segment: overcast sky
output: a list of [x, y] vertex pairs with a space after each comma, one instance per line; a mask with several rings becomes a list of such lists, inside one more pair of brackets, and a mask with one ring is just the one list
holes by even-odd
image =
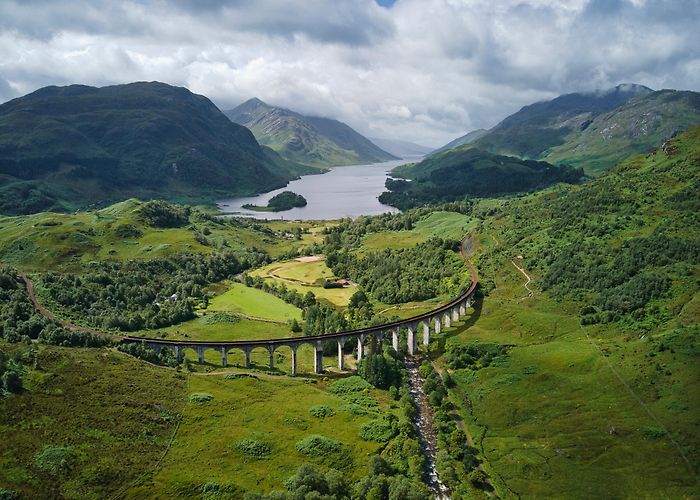
[[169, 0], [0, 0], [0, 103], [47, 85], [86, 84], [98, 86], [144, 80], [156, 80], [186, 87], [211, 99], [224, 111], [253, 96], [304, 113], [338, 118], [370, 137], [401, 138], [430, 146], [440, 145], [475, 128], [488, 128], [524, 105], [564, 93], [607, 88], [623, 82], [643, 84], [653, 88], [700, 89], [700, 0], [397, 0], [297, 0]]

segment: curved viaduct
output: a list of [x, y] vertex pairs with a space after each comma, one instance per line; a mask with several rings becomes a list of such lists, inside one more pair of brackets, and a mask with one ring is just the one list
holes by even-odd
[[448, 328], [466, 314], [466, 310], [471, 306], [478, 281], [478, 276], [475, 268], [467, 258], [465, 250], [466, 237], [461, 242], [461, 254], [470, 269], [471, 282], [467, 290], [448, 303], [428, 312], [398, 321], [377, 326], [321, 335], [260, 340], [212, 341], [169, 340], [132, 336], [123, 337], [122, 342], [141, 343], [159, 352], [165, 348], [173, 350], [178, 360], [182, 360], [184, 350], [190, 348], [197, 352], [200, 363], [204, 363], [204, 354], [209, 348], [221, 353], [222, 366], [227, 367], [227, 355], [230, 350], [241, 350], [245, 355], [245, 367], [250, 368], [250, 354], [254, 349], [263, 348], [269, 352], [269, 368], [274, 369], [274, 354], [277, 349], [284, 346], [289, 347], [292, 353], [291, 368], [291, 375], [297, 374], [297, 349], [303, 344], [312, 345], [314, 352], [314, 373], [323, 373], [323, 353], [324, 344], [335, 339], [337, 343], [338, 369], [344, 370], [344, 347], [349, 341], [357, 344], [357, 362], [363, 358], [368, 341], [381, 343], [391, 334], [393, 348], [399, 350], [399, 331], [404, 327], [407, 331], [408, 353], [412, 355], [417, 351], [419, 331], [422, 332], [422, 344], [429, 344], [431, 330], [438, 334], [443, 326]]

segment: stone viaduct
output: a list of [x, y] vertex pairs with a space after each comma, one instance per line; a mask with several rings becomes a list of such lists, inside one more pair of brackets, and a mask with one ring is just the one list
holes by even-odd
[[399, 350], [399, 332], [404, 327], [407, 332], [407, 346], [409, 355], [416, 353], [418, 345], [418, 336], [422, 333], [422, 344], [429, 345], [431, 332], [440, 333], [442, 327], [448, 328], [466, 314], [467, 309], [471, 306], [478, 281], [476, 270], [466, 257], [464, 247], [466, 239], [462, 243], [461, 253], [470, 269], [471, 275], [471, 283], [467, 289], [452, 301], [429, 312], [395, 322], [372, 327], [313, 336], [284, 338], [261, 340], [204, 341], [188, 340], [172, 340], [130, 336], [123, 337], [121, 342], [142, 343], [159, 352], [165, 348], [173, 350], [179, 361], [183, 360], [183, 351], [189, 348], [197, 352], [200, 363], [204, 363], [204, 352], [210, 348], [220, 353], [222, 366], [227, 367], [227, 357], [230, 350], [241, 350], [245, 354], [245, 368], [250, 368], [250, 357], [252, 350], [260, 348], [265, 349], [269, 354], [269, 368], [274, 369], [274, 355], [276, 350], [285, 346], [291, 349], [291, 375], [297, 374], [297, 349], [303, 344], [312, 345], [314, 352], [314, 373], [323, 373], [323, 364], [324, 344], [334, 340], [337, 345], [338, 369], [344, 370], [344, 349], [348, 342], [356, 343], [357, 363], [364, 357], [368, 343], [375, 342], [380, 344], [391, 335], [393, 348]]

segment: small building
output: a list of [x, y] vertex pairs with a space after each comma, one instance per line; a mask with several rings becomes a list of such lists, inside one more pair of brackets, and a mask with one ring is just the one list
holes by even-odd
[[167, 299], [168, 302], [176, 302], [178, 298], [178, 296], [176, 292], [169, 297]]

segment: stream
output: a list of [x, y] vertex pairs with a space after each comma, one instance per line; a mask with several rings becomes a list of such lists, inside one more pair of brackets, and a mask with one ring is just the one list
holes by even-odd
[[427, 484], [438, 500], [449, 500], [449, 490], [444, 484], [440, 482], [436, 468], [437, 442], [437, 433], [434, 426], [432, 409], [429, 404], [428, 399], [423, 387], [424, 381], [418, 369], [420, 363], [416, 360], [406, 358], [405, 367], [409, 374], [410, 395], [416, 405], [417, 412], [413, 422], [418, 434], [422, 452], [425, 458], [425, 478]]

